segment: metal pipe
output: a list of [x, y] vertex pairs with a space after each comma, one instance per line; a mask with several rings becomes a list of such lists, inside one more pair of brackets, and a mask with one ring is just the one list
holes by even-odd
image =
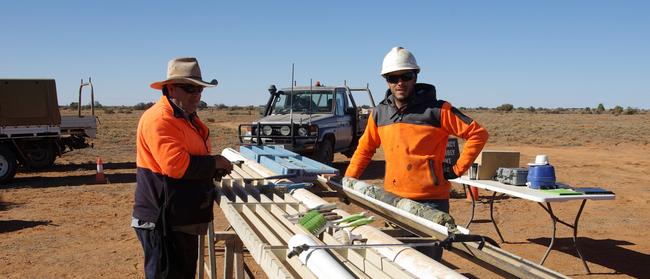
[[[475, 243], [466, 243], [464, 244], [455, 244], [452, 251], [457, 250], [457, 254], [463, 256], [475, 257], [479, 264], [486, 264], [492, 266], [519, 278], [569, 278], [559, 273], [543, 266], [501, 249], [499, 247], [486, 243], [484, 249], [480, 251]], [[345, 198], [351, 200], [356, 204], [369, 209], [407, 229], [417, 235], [427, 237], [443, 238], [448, 236], [446, 228], [430, 221], [398, 209], [381, 201], [370, 198], [363, 194], [355, 190], [344, 187], [340, 184], [319, 177], [319, 181], [331, 185], [337, 189], [344, 191]], [[466, 228], [456, 227], [463, 233], [467, 234], [470, 232]]]
[[310, 79], [310, 93], [309, 100], [309, 110], [308, 114], [309, 116], [308, 120], [308, 124], [311, 125], [312, 113], [313, 94], [313, 89], [312, 85], [313, 81], [314, 80]]
[[[404, 247], [400, 245], [400, 247], [394, 247], [372, 248], [398, 265], [420, 278], [466, 278], [466, 277], [412, 248]], [[367, 244], [401, 244], [401, 242], [379, 230], [369, 225], [365, 225], [354, 228], [353, 232], [360, 235], [367, 240]], [[305, 204], [306, 207], [312, 208], [321, 204], [327, 204], [326, 201], [307, 190], [301, 189], [293, 191], [292, 196], [296, 199]], [[337, 208], [333, 211], [344, 218], [350, 214]]]
[[292, 63], [292, 79], [291, 83], [290, 102], [290, 123], [292, 132], [291, 135], [291, 145], [294, 146], [295, 144], [295, 139], [293, 131], [293, 109], [294, 89], [294, 85], [295, 79], [294, 72], [295, 66], [294, 68], [295, 63]]
[[[321, 249], [315, 249], [311, 248], [299, 255], [299, 258], [302, 263], [319, 278], [331, 279], [334, 278], [355, 278], [337, 261], [325, 250]], [[296, 247], [304, 245], [313, 246], [318, 246], [319, 244], [305, 234], [297, 234], [290, 238], [288, 243], [290, 249], [294, 249]]]
[[78, 97], [78, 117], [81, 117], [81, 99], [82, 87], [84, 86], [83, 79], [81, 79], [79, 90]]
[[94, 116], [95, 116], [94, 107], [94, 89], [91, 81], [91, 77], [89, 77], [89, 81], [88, 84], [90, 85], [91, 91], [91, 115]]
[[85, 86], [90, 86], [91, 90], [91, 104], [90, 102], [91, 114], [93, 116], [95, 116], [94, 109], [94, 89], [91, 80], [90, 76], [89, 79], [88, 83], [84, 83], [82, 78], [80, 84], [78, 98], [78, 117], [82, 117], [81, 113], [82, 105], [82, 97], [81, 99], [82, 92], [82, 88]]

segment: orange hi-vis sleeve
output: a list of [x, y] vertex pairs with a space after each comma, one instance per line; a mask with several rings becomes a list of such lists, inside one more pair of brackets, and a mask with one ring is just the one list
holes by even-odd
[[379, 135], [378, 130], [373, 117], [372, 114], [370, 114], [365, 131], [361, 138], [359, 139], [359, 143], [355, 152], [345, 173], [345, 176], [356, 178], [359, 178], [365, 169], [375, 153], [377, 148], [381, 145], [381, 139]]
[[447, 130], [449, 134], [454, 135], [465, 140], [465, 143], [462, 151], [454, 167], [454, 172], [459, 176], [463, 174], [468, 170], [487, 142], [489, 135], [486, 129], [480, 126], [477, 122], [472, 120], [469, 125], [462, 119], [468, 116], [466, 116], [446, 102], [441, 111], [441, 127]]

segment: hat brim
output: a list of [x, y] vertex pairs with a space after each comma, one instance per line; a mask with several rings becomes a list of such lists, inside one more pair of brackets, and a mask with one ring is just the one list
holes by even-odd
[[161, 90], [166, 84], [177, 84], [181, 83], [186, 84], [192, 84], [205, 87], [213, 87], [217, 86], [218, 82], [216, 79], [211, 80], [213, 81], [208, 82], [201, 80], [191, 78], [183, 77], [179, 77], [177, 78], [171, 78], [166, 80], [155, 82], [150, 85], [153, 89]]
[[387, 75], [398, 71], [409, 70], [415, 71], [416, 74], [419, 74], [420, 70], [420, 68], [418, 67], [400, 67], [402, 68], [397, 68], [391, 69], [384, 71], [380, 74], [383, 78], [384, 77]]

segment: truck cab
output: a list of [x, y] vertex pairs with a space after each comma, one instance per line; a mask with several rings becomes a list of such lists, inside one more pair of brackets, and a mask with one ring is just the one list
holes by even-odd
[[[300, 154], [310, 156], [324, 163], [332, 163], [334, 153], [339, 152], [349, 157], [353, 154], [359, 139], [365, 129], [370, 112], [375, 105], [369, 88], [350, 88], [345, 84], [341, 86], [323, 86], [318, 82], [313, 86], [306, 86], [286, 88], [279, 90], [273, 85], [269, 87], [270, 96], [261, 118], [249, 124], [243, 124], [239, 126], [239, 138], [241, 143], [257, 145], [281, 145], [290, 150]], [[366, 92], [371, 104], [359, 108], [353, 96], [353, 92]]]

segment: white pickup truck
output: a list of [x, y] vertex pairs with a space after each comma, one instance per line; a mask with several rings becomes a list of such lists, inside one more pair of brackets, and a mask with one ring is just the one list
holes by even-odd
[[[315, 86], [308, 86], [285, 88], [278, 91], [274, 84], [269, 87], [270, 95], [262, 117], [250, 124], [240, 124], [239, 129], [240, 142], [244, 144], [265, 145], [282, 145], [287, 149], [302, 155], [308, 155], [325, 164], [332, 164], [334, 152], [340, 152], [350, 158], [356, 149], [359, 139], [365, 130], [369, 115], [375, 105], [372, 95], [368, 86], [364, 88], [350, 88], [345, 84], [341, 86], [322, 86], [318, 81]], [[352, 95], [358, 92], [367, 94], [370, 106], [360, 106]]]
[[81, 115], [81, 105], [78, 106], [78, 114], [74, 116], [61, 116], [58, 105], [55, 80], [51, 79], [0, 79], [0, 185], [14, 176], [19, 165], [32, 169], [42, 169], [52, 166], [56, 157], [73, 150], [93, 146], [86, 141], [96, 137], [97, 119], [94, 114], [94, 94], [90, 78], [87, 83], [81, 82], [79, 89], [79, 100], [78, 104], [82, 104], [81, 99], [82, 87], [89, 86], [91, 90], [91, 115]]

